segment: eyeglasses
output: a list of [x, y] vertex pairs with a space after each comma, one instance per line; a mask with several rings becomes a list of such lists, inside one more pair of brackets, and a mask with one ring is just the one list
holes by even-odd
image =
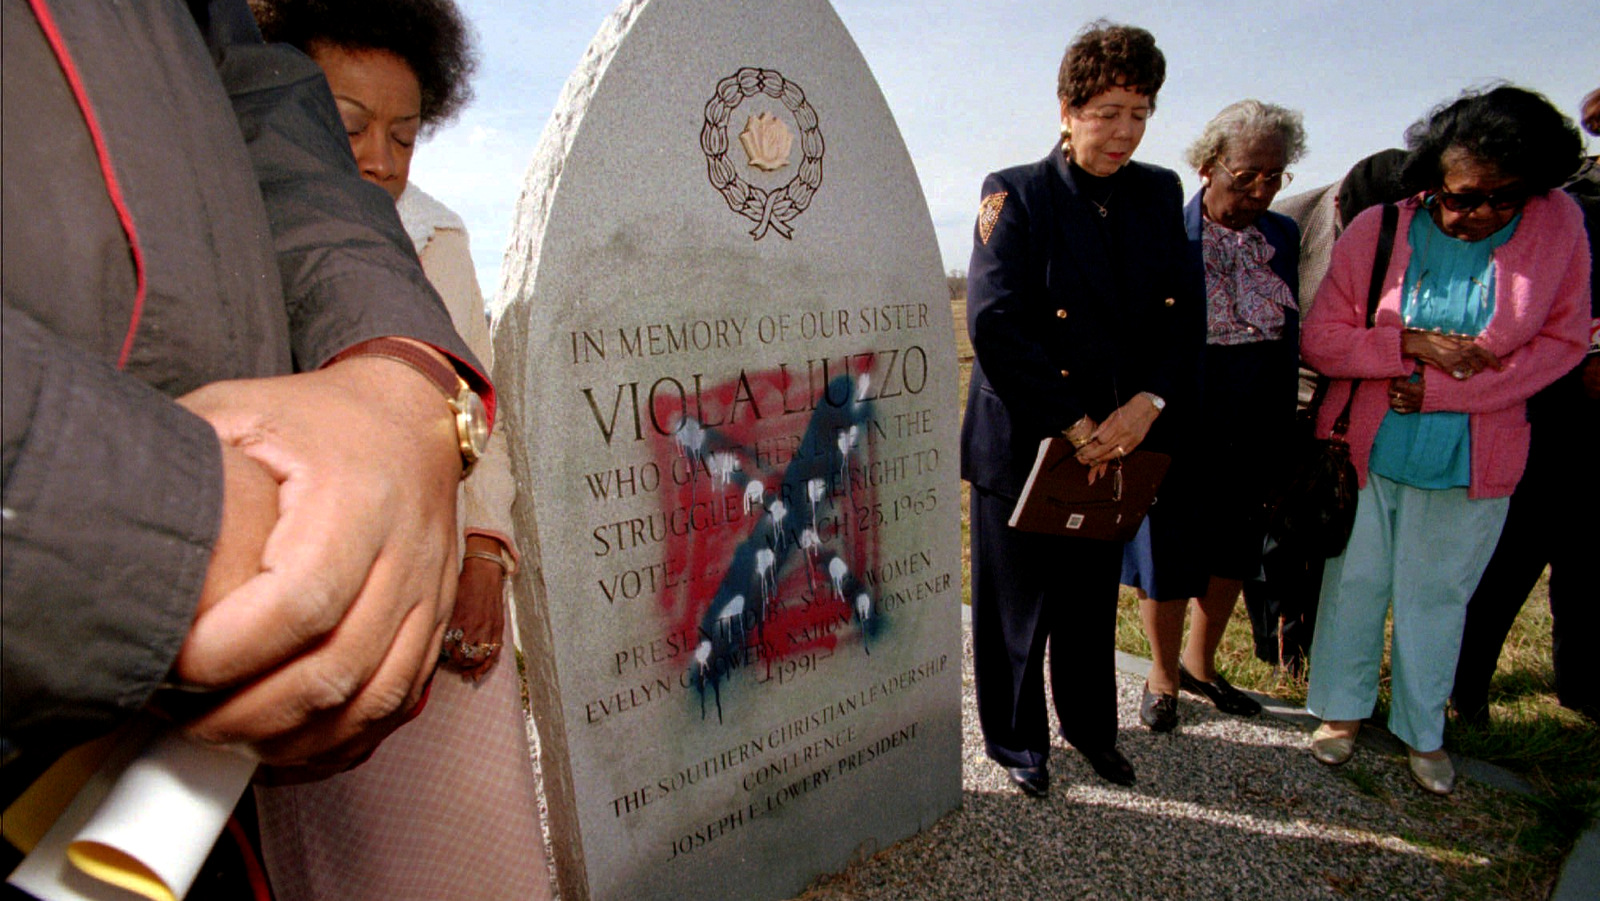
[[1273, 172], [1266, 172], [1250, 169], [1232, 170], [1218, 164], [1217, 168], [1229, 175], [1234, 189], [1242, 192], [1251, 190], [1260, 184], [1274, 191], [1292, 182], [1294, 176], [1292, 172], [1281, 170]]
[[1454, 193], [1441, 190], [1434, 194], [1433, 198], [1447, 210], [1457, 213], [1471, 213], [1486, 203], [1495, 211], [1504, 212], [1519, 208], [1527, 202], [1529, 195], [1526, 189], [1519, 186], [1485, 193], [1475, 192]]

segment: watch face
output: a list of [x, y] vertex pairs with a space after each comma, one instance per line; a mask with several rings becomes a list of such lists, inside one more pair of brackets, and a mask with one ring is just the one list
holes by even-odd
[[486, 449], [490, 434], [490, 428], [488, 415], [481, 399], [476, 393], [469, 390], [463, 390], [457, 401], [458, 415], [458, 430], [463, 454], [470, 461], [474, 461], [481, 457]]

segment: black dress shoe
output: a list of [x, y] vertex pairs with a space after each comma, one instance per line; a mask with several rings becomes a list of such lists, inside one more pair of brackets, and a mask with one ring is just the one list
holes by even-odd
[[1211, 683], [1200, 680], [1187, 671], [1180, 662], [1179, 667], [1181, 689], [1205, 696], [1222, 712], [1240, 716], [1254, 716], [1263, 709], [1259, 703], [1230, 684], [1219, 673]]
[[1078, 749], [1091, 765], [1097, 774], [1104, 779], [1117, 785], [1128, 786], [1135, 784], [1136, 776], [1131, 764], [1114, 745], [1101, 749]]
[[1159, 694], [1151, 693], [1147, 682], [1144, 688], [1140, 706], [1140, 717], [1142, 722], [1153, 731], [1164, 733], [1175, 731], [1179, 723], [1177, 700], [1174, 694]]
[[1036, 767], [1008, 767], [1007, 771], [1013, 783], [1026, 795], [1036, 798], [1045, 798], [1048, 793], [1050, 779], [1048, 769], [1044, 764]]

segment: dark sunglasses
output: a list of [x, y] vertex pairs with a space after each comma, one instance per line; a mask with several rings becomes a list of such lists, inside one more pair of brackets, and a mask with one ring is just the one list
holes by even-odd
[[1518, 187], [1483, 193], [1473, 192], [1455, 193], [1440, 190], [1433, 194], [1431, 198], [1453, 213], [1471, 213], [1486, 203], [1495, 211], [1503, 212], [1519, 208], [1527, 202], [1529, 195], [1525, 189]]

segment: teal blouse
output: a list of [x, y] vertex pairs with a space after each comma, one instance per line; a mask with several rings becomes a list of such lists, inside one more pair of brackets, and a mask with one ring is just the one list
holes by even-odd
[[[1407, 327], [1470, 336], [1480, 335], [1495, 311], [1493, 252], [1513, 236], [1521, 215], [1484, 240], [1469, 242], [1450, 237], [1441, 231], [1426, 210], [1420, 210], [1409, 226], [1407, 238], [1412, 254], [1405, 275], [1401, 313]], [[1443, 412], [1399, 414], [1390, 409], [1379, 427], [1369, 461], [1370, 470], [1391, 480], [1424, 489], [1463, 487], [1470, 485], [1470, 437], [1467, 413]], [[1428, 378], [1450, 377], [1434, 370]]]

